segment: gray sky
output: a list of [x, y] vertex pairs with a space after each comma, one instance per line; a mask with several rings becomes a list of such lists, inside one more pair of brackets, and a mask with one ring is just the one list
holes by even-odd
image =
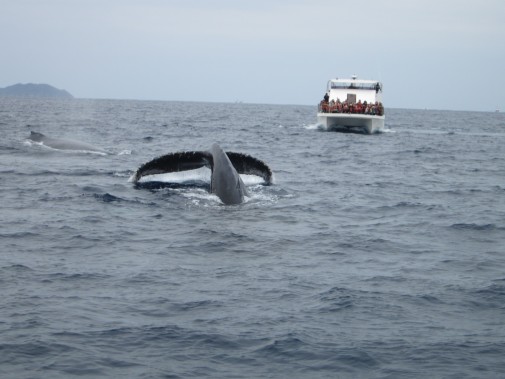
[[352, 1], [330, 0], [136, 0], [0, 0], [0, 88], [20, 82], [46, 83], [67, 90], [77, 97], [228, 102], [240, 101], [258, 103], [315, 105], [322, 98], [328, 78], [357, 76], [366, 79], [377, 79], [383, 82], [385, 107], [492, 111], [505, 108], [505, 0], [462, 1], [458, 0], [364, 0]]

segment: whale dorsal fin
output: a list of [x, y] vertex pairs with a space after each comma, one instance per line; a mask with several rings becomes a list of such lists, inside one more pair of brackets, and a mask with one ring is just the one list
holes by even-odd
[[45, 136], [44, 134], [37, 132], [31, 131], [30, 136], [29, 138], [34, 141], [40, 142]]
[[255, 175], [259, 176], [263, 178], [266, 184], [272, 184], [272, 172], [268, 165], [267, 165], [262, 161], [256, 158], [249, 155], [240, 153], [232, 152], [226, 152], [227, 155], [234, 167], [236, 171], [240, 174]]
[[152, 175], [184, 171], [196, 169], [206, 166], [207, 167], [212, 168], [213, 161], [212, 156], [210, 153], [203, 151], [192, 151], [188, 152], [177, 152], [161, 156], [150, 161], [141, 166], [134, 175], [133, 181], [136, 182], [141, 178], [145, 176]]

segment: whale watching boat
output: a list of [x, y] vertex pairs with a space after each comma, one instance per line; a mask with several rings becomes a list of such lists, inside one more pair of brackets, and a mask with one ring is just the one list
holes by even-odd
[[359, 132], [369, 134], [380, 132], [384, 127], [384, 108], [382, 102], [382, 85], [379, 81], [358, 79], [355, 75], [350, 79], [332, 79], [328, 81], [327, 90], [322, 101], [319, 103], [317, 117], [318, 123], [323, 125], [327, 130], [334, 130], [348, 132]]

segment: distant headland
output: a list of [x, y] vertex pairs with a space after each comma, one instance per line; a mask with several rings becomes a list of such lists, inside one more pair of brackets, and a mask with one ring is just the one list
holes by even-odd
[[19, 97], [53, 98], [68, 99], [72, 99], [73, 97], [70, 93], [65, 90], [59, 89], [47, 84], [35, 84], [31, 83], [23, 84], [19, 83], [14, 85], [3, 88], [0, 88], [0, 96]]

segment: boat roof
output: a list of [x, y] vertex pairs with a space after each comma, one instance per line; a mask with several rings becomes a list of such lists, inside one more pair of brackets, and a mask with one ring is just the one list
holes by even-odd
[[376, 80], [371, 80], [357, 79], [356, 75], [351, 78], [338, 78], [330, 79], [330, 82], [333, 83], [348, 83], [350, 82], [362, 84], [374, 84], [380, 82]]

